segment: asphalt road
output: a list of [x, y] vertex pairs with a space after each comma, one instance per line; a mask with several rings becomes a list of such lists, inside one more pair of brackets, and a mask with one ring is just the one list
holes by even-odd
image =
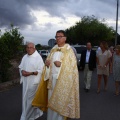
[[[106, 92], [105, 93], [103, 89], [104, 87], [103, 80], [102, 83], [101, 93], [99, 94], [96, 93], [97, 87], [97, 81], [96, 70], [93, 74], [92, 81], [91, 89], [89, 93], [86, 93], [83, 88], [84, 88], [83, 77], [83, 72], [80, 72], [80, 100], [81, 118], [78, 120], [120, 120], [120, 96], [115, 96], [114, 93], [115, 89], [114, 82], [112, 76], [113, 75], [110, 75], [108, 85], [108, 91]], [[21, 97], [22, 97], [21, 92], [22, 94], [22, 87], [20, 84], [19, 86], [15, 86], [15, 87], [9, 90], [2, 92], [0, 92], [0, 120], [19, 120], [21, 115], [22, 107], [21, 109], [22, 104]], [[46, 113], [40, 118], [36, 120], [46, 120]]]

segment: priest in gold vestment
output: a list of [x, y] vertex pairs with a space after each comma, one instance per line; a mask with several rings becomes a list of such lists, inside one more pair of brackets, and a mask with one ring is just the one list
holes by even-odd
[[79, 76], [78, 74], [77, 63], [75, 55], [70, 45], [65, 43], [66, 41], [66, 36], [65, 31], [61, 30], [60, 30], [56, 32], [56, 39], [57, 45], [54, 46], [51, 51], [45, 62], [45, 66], [42, 74], [41, 81], [35, 96], [32, 103], [33, 106], [38, 107], [43, 111], [47, 111], [47, 120], [65, 120], [68, 118], [80, 118], [80, 106], [79, 87]]

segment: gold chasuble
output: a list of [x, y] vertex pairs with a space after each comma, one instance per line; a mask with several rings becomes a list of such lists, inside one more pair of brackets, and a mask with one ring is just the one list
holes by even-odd
[[80, 118], [80, 106], [79, 87], [79, 78], [77, 66], [77, 63], [75, 55], [72, 49], [69, 44], [65, 44], [63, 48], [59, 49], [57, 44], [51, 51], [50, 54], [47, 59], [50, 60], [52, 60], [53, 55], [56, 51], [60, 50], [63, 53], [61, 57], [61, 66], [57, 81], [55, 86], [51, 97], [48, 102], [48, 89], [52, 89], [52, 84], [51, 73], [52, 67], [50, 64], [49, 79], [46, 81], [44, 80], [46, 72], [46, 68], [48, 67], [44, 67], [44, 69], [42, 75], [40, 84], [36, 93], [35, 97], [32, 102], [32, 105], [36, 107], [39, 107], [41, 110], [46, 111], [48, 106], [51, 110], [52, 110], [65, 117], [70, 118]]

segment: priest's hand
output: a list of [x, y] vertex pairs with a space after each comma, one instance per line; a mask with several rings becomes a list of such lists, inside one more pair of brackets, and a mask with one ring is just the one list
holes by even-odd
[[50, 60], [46, 60], [45, 63], [45, 64], [48, 68], [50, 65]]
[[[36, 72], [32, 72], [32, 75], [37, 75], [38, 74], [37, 70]], [[30, 74], [31, 74], [31, 73], [30, 72]]]
[[60, 67], [61, 66], [61, 62], [59, 61], [55, 61], [54, 63], [56, 67]]
[[31, 75], [31, 72], [28, 72], [24, 70], [22, 70], [22, 74], [25, 78], [26, 77]]

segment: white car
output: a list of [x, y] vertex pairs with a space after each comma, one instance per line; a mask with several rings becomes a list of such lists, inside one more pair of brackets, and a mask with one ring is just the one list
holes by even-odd
[[76, 50], [77, 54], [76, 53], [77, 61], [78, 66], [80, 66], [81, 53], [83, 50], [86, 50], [86, 45], [72, 45], [72, 48], [73, 46]]
[[39, 54], [43, 57], [47, 57], [49, 54], [50, 53], [49, 50], [38, 50]]

